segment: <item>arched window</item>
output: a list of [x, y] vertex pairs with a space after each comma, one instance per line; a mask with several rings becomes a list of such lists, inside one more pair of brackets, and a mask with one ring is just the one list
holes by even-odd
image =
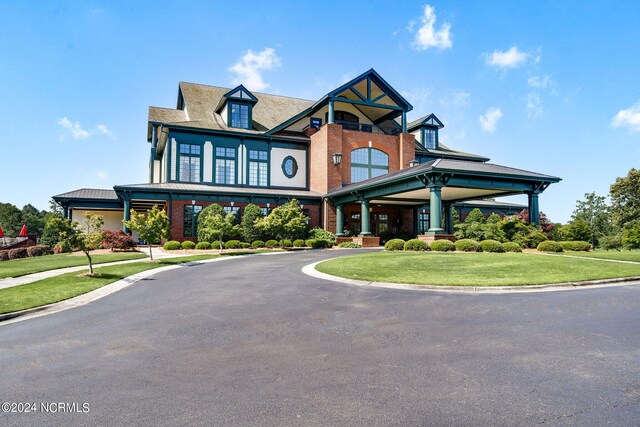
[[380, 150], [372, 148], [361, 148], [351, 151], [351, 183], [357, 182], [382, 175], [387, 174], [389, 161], [386, 153]]

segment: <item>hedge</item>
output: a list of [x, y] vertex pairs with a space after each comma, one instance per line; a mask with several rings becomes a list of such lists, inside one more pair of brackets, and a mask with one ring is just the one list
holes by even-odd
[[306, 243], [306, 246], [310, 247], [313, 249], [318, 249], [329, 248], [332, 246], [332, 242], [330, 240], [324, 239], [307, 239], [305, 243]]
[[512, 242], [505, 242], [507, 243], [503, 243], [503, 247], [506, 252], [522, 252], [522, 249], [518, 243]]
[[400, 251], [404, 250], [405, 241], [402, 239], [391, 239], [384, 245], [384, 249], [388, 251]]
[[0, 261], [4, 261], [9, 260], [9, 255], [8, 250], [3, 250], [1, 251], [0, 252]]
[[564, 251], [582, 251], [589, 252], [592, 248], [591, 244], [587, 242], [583, 241], [563, 241], [559, 242], [562, 247]]
[[437, 240], [433, 241], [430, 245], [430, 249], [433, 251], [445, 252], [449, 251], [453, 251], [455, 250], [455, 246], [453, 242], [452, 242], [448, 240], [445, 239], [441, 240]]
[[135, 243], [133, 239], [129, 234], [125, 233], [121, 230], [104, 230], [104, 236], [102, 242], [102, 246], [107, 249], [129, 250], [135, 248]]
[[29, 257], [34, 257], [38, 256], [47, 255], [51, 253], [51, 249], [50, 246], [44, 245], [35, 245], [37, 246], [32, 246], [27, 248], [27, 253]]
[[224, 245], [225, 249], [237, 249], [241, 248], [241, 242], [238, 240], [228, 240]]
[[403, 248], [404, 251], [425, 251], [429, 250], [429, 246], [428, 243], [422, 240], [416, 239], [412, 239], [405, 242]]
[[191, 250], [195, 248], [196, 246], [196, 244], [194, 242], [190, 241], [186, 240], [188, 241], [183, 241], [181, 244], [182, 248], [186, 250]]
[[478, 252], [482, 250], [479, 242], [475, 240], [471, 239], [462, 239], [455, 242], [455, 247], [457, 251], [468, 252]]
[[265, 241], [265, 245], [266, 247], [270, 247], [272, 248], [278, 246], [278, 241], [273, 239], [272, 239]]
[[200, 250], [207, 250], [212, 248], [210, 243], [206, 241], [201, 241], [196, 244], [195, 249]]
[[537, 250], [543, 252], [563, 252], [563, 248], [561, 244], [557, 242], [548, 240], [542, 242], [537, 246]]
[[[212, 249], [220, 249], [220, 241], [212, 241], [211, 244]], [[224, 248], [224, 242], [222, 247]]]
[[265, 242], [261, 240], [256, 240], [252, 242], [251, 247], [256, 248], [262, 248], [265, 246]]
[[247, 249], [251, 247], [251, 244], [247, 242], [240, 242], [240, 248], [245, 249]]
[[355, 242], [343, 242], [338, 245], [339, 248], [360, 248], [363, 247], [359, 244]]
[[293, 245], [291, 240], [285, 239], [283, 240], [281, 240], [280, 243], [281, 247], [288, 248], [292, 247]]
[[293, 247], [305, 247], [306, 245], [305, 241], [301, 239], [297, 239], [293, 241]]
[[182, 249], [182, 246], [180, 242], [176, 241], [168, 241], [163, 245], [163, 249], [166, 250], [178, 250]]
[[27, 248], [17, 248], [15, 249], [10, 249], [8, 252], [8, 256], [10, 260], [16, 259], [25, 258], [28, 256]]
[[480, 246], [484, 252], [489, 252], [500, 253], [504, 252], [504, 248], [501, 242], [495, 240], [487, 239], [489, 240], [484, 240], [480, 242]]

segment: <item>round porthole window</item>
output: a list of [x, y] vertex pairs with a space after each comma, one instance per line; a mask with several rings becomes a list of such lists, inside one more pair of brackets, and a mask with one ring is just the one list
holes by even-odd
[[296, 174], [298, 170], [298, 168], [297, 161], [291, 156], [287, 156], [283, 161], [282, 165], [282, 169], [285, 176], [289, 178], [293, 178]]

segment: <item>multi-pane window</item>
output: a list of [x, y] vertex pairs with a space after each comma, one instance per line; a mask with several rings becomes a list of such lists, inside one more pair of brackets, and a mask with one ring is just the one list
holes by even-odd
[[198, 215], [202, 210], [202, 206], [196, 205], [184, 205], [183, 226], [183, 237], [197, 237], [197, 219]]
[[249, 128], [249, 110], [250, 106], [245, 104], [230, 103], [230, 115], [231, 127], [247, 129]]
[[263, 207], [261, 208], [262, 214], [262, 215], [266, 217], [267, 216], [271, 213], [272, 209], [273, 208]]
[[263, 150], [249, 150], [249, 185], [254, 186], [267, 186], [268, 162], [268, 152]]
[[424, 234], [428, 231], [429, 227], [429, 214], [427, 210], [425, 209], [420, 209], [418, 212], [418, 234]]
[[353, 214], [351, 215], [350, 228], [351, 232], [353, 235], [357, 235], [361, 233], [361, 215], [359, 214]]
[[374, 219], [377, 223], [377, 231], [378, 235], [382, 234], [387, 232], [389, 228], [388, 225], [388, 214], [376, 214]]
[[372, 148], [362, 148], [351, 151], [351, 183], [353, 183], [361, 181], [388, 173], [388, 155], [382, 151]]
[[223, 207], [225, 214], [234, 213], [235, 215], [234, 219], [234, 223], [238, 224], [240, 222], [241, 218], [240, 211], [240, 207], [235, 206], [225, 206]]
[[201, 148], [199, 145], [185, 144], [179, 144], [179, 173], [178, 180], [186, 182], [200, 182]]
[[424, 134], [423, 139], [423, 145], [428, 149], [437, 149], [437, 129], [435, 129], [427, 128], [423, 130]]
[[215, 174], [215, 182], [218, 184], [235, 184], [236, 180], [236, 148], [216, 147]]

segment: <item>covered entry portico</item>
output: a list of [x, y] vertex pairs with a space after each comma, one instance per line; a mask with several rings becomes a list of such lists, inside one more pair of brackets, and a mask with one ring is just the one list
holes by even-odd
[[449, 238], [452, 233], [452, 205], [457, 202], [523, 194], [527, 195], [531, 223], [539, 225], [539, 196], [549, 185], [561, 181], [558, 177], [488, 163], [445, 159], [436, 159], [392, 173], [346, 186], [329, 192], [326, 197], [336, 208], [336, 236], [344, 236], [344, 206], [348, 204], [360, 203], [361, 229], [359, 238], [371, 236], [370, 205], [375, 204], [401, 205], [408, 207], [418, 207], [426, 204], [430, 207], [429, 228], [424, 238], [428, 240], [442, 238]]

